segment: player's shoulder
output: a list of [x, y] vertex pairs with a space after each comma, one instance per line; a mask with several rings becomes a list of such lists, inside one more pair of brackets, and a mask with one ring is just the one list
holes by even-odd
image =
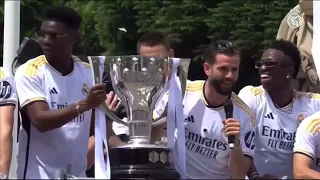
[[74, 54], [72, 57], [74, 61], [74, 62], [78, 67], [90, 70], [91, 69], [91, 65], [87, 62], [84, 61], [86, 60], [81, 60], [78, 56], [74, 56]]
[[314, 136], [319, 135], [320, 129], [320, 111], [317, 112], [303, 120], [300, 124], [298, 128], [298, 131], [307, 132], [313, 135]]
[[308, 92], [303, 92], [296, 90], [294, 90], [294, 94], [296, 99], [301, 100], [320, 100], [320, 94], [316, 93]]
[[189, 80], [187, 82], [186, 88], [186, 92], [195, 92], [202, 91], [203, 86], [205, 82], [204, 80], [197, 80], [193, 81]]
[[239, 95], [247, 96], [251, 95], [249, 96], [256, 96], [263, 95], [265, 92], [264, 88], [261, 86], [255, 86], [249, 85], [244, 87], [240, 90]]
[[249, 106], [237, 95], [234, 93], [232, 93], [231, 99], [234, 104], [245, 114], [249, 117], [251, 121], [251, 125], [254, 126], [255, 126], [255, 116], [253, 112]]
[[19, 66], [16, 71], [15, 74], [15, 76], [25, 76], [34, 77], [40, 74], [38, 73], [41, 72], [41, 69], [45, 68], [45, 65], [48, 64], [48, 63], [44, 55], [41, 55], [39, 56], [29, 60], [25, 63]]
[[0, 81], [4, 79], [9, 76], [9, 73], [6, 71], [5, 70], [3, 67], [0, 67]]

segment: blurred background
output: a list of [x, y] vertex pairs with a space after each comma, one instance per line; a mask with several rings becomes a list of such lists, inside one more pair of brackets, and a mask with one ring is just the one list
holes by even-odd
[[[281, 22], [288, 12], [300, 2], [296, 0], [191, 0], [174, 0], [170, 1], [160, 0], [152, 0], [148, 1], [136, 0], [115, 0], [111, 1], [101, 0], [66, 0], [62, 1], [56, 0], [21, 0], [21, 23], [20, 36], [21, 42], [24, 37], [30, 36], [31, 32], [34, 27], [39, 28], [41, 13], [44, 7], [54, 5], [65, 5], [74, 8], [82, 15], [83, 19], [82, 30], [83, 36], [75, 48], [75, 55], [120, 55], [137, 54], [136, 49], [136, 43], [141, 34], [148, 31], [160, 31], [167, 34], [172, 44], [176, 57], [187, 58], [192, 58], [192, 63], [189, 70], [189, 79], [193, 80], [206, 78], [203, 72], [201, 55], [205, 46], [212, 41], [220, 39], [230, 40], [238, 44], [242, 51], [242, 62], [239, 80], [235, 90], [237, 92], [246, 85], [259, 85], [259, 77], [254, 67], [254, 61], [261, 57], [262, 52], [266, 49], [272, 40], [275, 40]], [[3, 12], [4, 0], [0, 5], [0, 42], [3, 42]], [[0, 60], [0, 67], [2, 64], [2, 54]], [[0, 44], [0, 49], [2, 53], [2, 45]]]

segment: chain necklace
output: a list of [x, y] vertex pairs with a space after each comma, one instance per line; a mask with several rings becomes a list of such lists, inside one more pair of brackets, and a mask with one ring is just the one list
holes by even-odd
[[275, 107], [281, 111], [287, 114], [291, 114], [292, 110], [293, 110], [293, 106], [295, 98], [295, 94], [293, 91], [293, 99], [291, 103], [281, 108], [276, 104], [274, 102]]

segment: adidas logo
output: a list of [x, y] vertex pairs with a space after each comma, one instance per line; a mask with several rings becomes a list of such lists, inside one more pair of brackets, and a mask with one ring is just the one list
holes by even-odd
[[273, 114], [271, 113], [267, 114], [263, 117], [270, 119], [274, 119]]
[[190, 117], [185, 118], [185, 121], [188, 121], [194, 123], [194, 118], [192, 114]]
[[53, 87], [50, 91], [50, 94], [58, 94], [57, 90]]

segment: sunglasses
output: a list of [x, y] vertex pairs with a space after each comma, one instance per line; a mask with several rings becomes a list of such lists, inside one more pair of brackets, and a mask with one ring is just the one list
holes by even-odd
[[49, 33], [41, 32], [42, 31], [38, 32], [35, 36], [39, 39], [37, 40], [45, 38], [47, 36], [48, 36], [52, 39], [54, 40], [58, 39], [62, 39], [66, 37], [68, 37], [71, 35], [67, 34], [61, 34]]
[[256, 61], [255, 64], [255, 68], [258, 69], [262, 68], [262, 66], [265, 66], [265, 68], [282, 67], [290, 67], [290, 65], [280, 64], [282, 63], [274, 61], [266, 60], [258, 60], [260, 61]]

